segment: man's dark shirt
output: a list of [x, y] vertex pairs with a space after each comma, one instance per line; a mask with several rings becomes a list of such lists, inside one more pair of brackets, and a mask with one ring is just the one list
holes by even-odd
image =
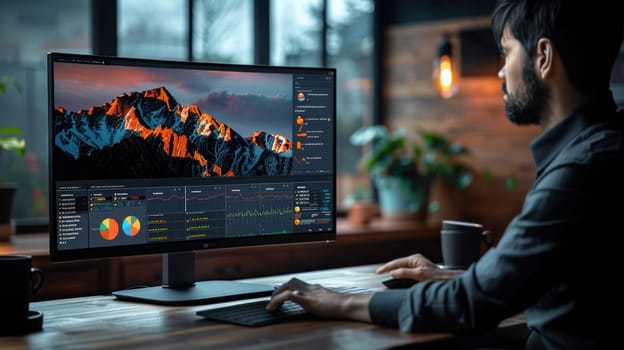
[[527, 348], [592, 348], [609, 346], [617, 334], [613, 320], [622, 316], [622, 294], [616, 286], [620, 284], [618, 263], [624, 262], [624, 248], [617, 243], [624, 231], [624, 113], [617, 114], [613, 97], [609, 94], [582, 106], [573, 114], [539, 136], [531, 145], [537, 171], [536, 180], [527, 195], [521, 213], [511, 221], [497, 246], [489, 250], [463, 274], [453, 280], [421, 282], [407, 291], [387, 291], [376, 293], [368, 306], [373, 323], [398, 327], [403, 331], [420, 332], [447, 331], [476, 333], [494, 328], [505, 318], [523, 312], [531, 332]]

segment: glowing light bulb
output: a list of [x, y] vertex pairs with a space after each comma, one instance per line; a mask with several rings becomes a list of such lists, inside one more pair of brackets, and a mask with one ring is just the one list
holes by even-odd
[[452, 54], [452, 47], [449, 38], [445, 34], [438, 47], [438, 55], [434, 63], [433, 78], [436, 88], [443, 98], [447, 99], [454, 95], [457, 91], [457, 84], [456, 73], [454, 69], [451, 56]]
[[438, 89], [443, 97], [447, 98], [451, 97], [454, 93], [454, 84], [452, 64], [450, 57], [445, 55], [440, 58], [440, 64], [438, 82]]

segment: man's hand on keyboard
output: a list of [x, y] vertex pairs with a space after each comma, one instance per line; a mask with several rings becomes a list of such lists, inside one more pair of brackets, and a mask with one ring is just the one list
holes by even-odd
[[370, 322], [370, 318], [368, 310], [368, 304], [373, 295], [369, 293], [363, 294], [341, 293], [333, 291], [316, 284], [310, 284], [296, 278], [293, 278], [275, 290], [270, 301], [267, 306], [268, 311], [276, 310], [285, 301], [290, 300], [300, 305], [308, 312], [322, 318], [343, 319], [347, 319]]

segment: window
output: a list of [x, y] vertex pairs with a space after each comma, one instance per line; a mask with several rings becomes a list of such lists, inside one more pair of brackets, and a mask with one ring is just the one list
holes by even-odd
[[323, 53], [321, 52], [322, 30], [323, 19], [322, 14], [322, 8], [323, 4], [321, 0], [306, 0], [294, 2], [287, 0], [272, 0], [271, 5], [270, 19], [271, 43], [270, 63], [276, 65], [321, 66]]
[[46, 1], [23, 0], [3, 3], [0, 13], [0, 77], [10, 76], [18, 82], [21, 93], [10, 87], [0, 98], [2, 109], [0, 116], [0, 126], [14, 126], [22, 128], [27, 145], [24, 158], [12, 153], [0, 151], [0, 182], [16, 183], [17, 190], [13, 208], [13, 217], [17, 224], [39, 222], [47, 222], [48, 208], [48, 147], [47, 78], [46, 55], [47, 51], [56, 51], [90, 53], [90, 2], [81, 0]]
[[374, 51], [373, 28], [373, 0], [346, 1], [330, 1], [328, 9], [327, 54], [327, 64], [337, 68], [338, 86], [337, 120], [338, 124], [338, 151], [337, 160], [339, 173], [344, 174], [352, 173], [356, 170], [362, 149], [350, 145], [349, 137], [355, 130], [365, 124], [373, 124], [373, 55]]
[[[296, 2], [285, 0], [270, 0], [269, 40], [257, 44], [264, 45], [269, 44], [270, 64], [292, 66], [320, 66], [324, 64], [338, 68], [337, 116], [338, 126], [338, 173], [344, 179], [339, 187], [339, 200], [356, 187], [357, 165], [362, 150], [349, 144], [349, 135], [361, 125], [373, 123], [373, 97], [372, 84], [374, 43], [373, 38], [373, 0], [304, 0]], [[182, 31], [188, 31], [188, 21], [185, 17], [186, 8], [178, 2], [154, 1], [148, 5], [140, 1], [130, 0], [119, 0], [119, 55], [167, 58], [185, 58], [185, 52], [192, 51], [192, 59], [200, 61], [249, 64], [254, 64], [253, 0], [192, 0], [192, 19], [191, 48], [187, 47], [189, 38]], [[324, 33], [324, 20], [328, 24]]]
[[[374, 42], [373, 22], [374, 4], [373, 0], [327, 0], [326, 18], [327, 30], [323, 33], [323, 0], [308, 0], [295, 2], [284, 0], [272, 0], [271, 5], [271, 64], [282, 65], [320, 66], [324, 62], [329, 66], [337, 68], [338, 85], [337, 98], [337, 125], [338, 145], [337, 166], [339, 177], [339, 202], [347, 194], [354, 190], [362, 180], [356, 171], [362, 150], [350, 144], [349, 139], [352, 132], [361, 126], [373, 123], [373, 64]], [[323, 53], [323, 39], [326, 49]]]
[[[109, 50], [123, 56], [184, 60], [189, 58], [202, 61], [253, 64], [256, 50], [268, 52], [270, 65], [335, 66], [338, 71], [338, 143], [339, 201], [357, 185], [357, 164], [362, 150], [349, 144], [349, 136], [357, 127], [373, 121], [373, 24], [374, 0], [304, 0], [297, 2], [283, 0], [179, 0], [117, 0], [117, 18], [105, 18], [93, 34], [116, 35], [117, 47]], [[5, 152], [0, 154], [3, 169], [0, 173], [0, 182], [16, 182], [19, 188], [12, 215], [19, 224], [22, 219], [39, 218], [46, 223], [48, 214], [47, 83], [45, 52], [50, 51], [92, 53], [92, 1], [78, 0], [24, 0], [5, 3], [0, 15], [0, 76], [11, 76], [20, 83], [21, 94], [10, 88], [0, 98], [3, 108], [0, 125], [22, 127], [27, 143], [27, 155], [23, 157]], [[269, 23], [269, 35], [265, 38], [254, 32], [254, 21]], [[268, 2], [267, 18], [254, 18], [254, 5]], [[118, 29], [111, 30], [115, 22]]]
[[192, 59], [199, 61], [247, 64], [252, 64], [254, 60], [252, 22], [253, 4], [252, 0], [195, 0], [193, 9], [192, 48]]
[[188, 55], [188, 3], [184, 1], [152, 0], [118, 0], [117, 14], [118, 20], [117, 34], [118, 38], [118, 56], [171, 59], [186, 59]]

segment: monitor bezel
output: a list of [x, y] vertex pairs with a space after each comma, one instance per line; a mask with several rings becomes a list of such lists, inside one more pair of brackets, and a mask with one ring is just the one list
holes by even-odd
[[[229, 248], [243, 248], [267, 245], [324, 243], [335, 241], [337, 236], [336, 177], [336, 146], [337, 140], [335, 116], [336, 112], [336, 69], [329, 67], [310, 67], [288, 66], [253, 65], [218, 63], [125, 57], [55, 52], [48, 52], [47, 59], [48, 116], [49, 176], [49, 228], [49, 249], [51, 262], [66, 262], [96, 259], [196, 251]], [[90, 61], [113, 61], [129, 65], [146, 65], [171, 68], [218, 70], [252, 72], [291, 73], [324, 73], [333, 74], [333, 116], [334, 120], [332, 124], [334, 139], [332, 143], [333, 161], [331, 174], [325, 174], [331, 176], [333, 217], [331, 230], [277, 235], [251, 236], [231, 238], [214, 238], [191, 241], [172, 241], [160, 243], [145, 243], [138, 245], [107, 247], [98, 247], [70, 250], [59, 250], [57, 246], [58, 241], [57, 222], [55, 205], [56, 191], [53, 156], [54, 148], [53, 142], [54, 136], [53, 124], [54, 100], [54, 76], [53, 61], [60, 58]]]

